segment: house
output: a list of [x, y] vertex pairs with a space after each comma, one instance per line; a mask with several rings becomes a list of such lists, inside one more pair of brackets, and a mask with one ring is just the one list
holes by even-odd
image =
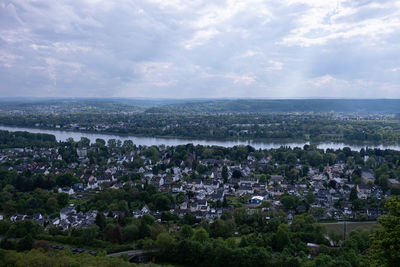
[[214, 194], [210, 195], [209, 199], [212, 201], [218, 201], [218, 200], [222, 202], [224, 198], [224, 195], [225, 193], [223, 189], [219, 189], [221, 190], [217, 190]]
[[375, 219], [379, 218], [382, 214], [381, 210], [378, 208], [370, 208], [368, 209], [367, 210], [367, 215], [369, 219]]
[[342, 212], [343, 212], [343, 215], [348, 216], [352, 215], [352, 202], [346, 201], [342, 201], [340, 204]]
[[288, 224], [291, 225], [293, 220], [293, 216], [290, 212], [287, 217], [288, 221]]
[[194, 204], [196, 205], [196, 209], [199, 210], [201, 210], [208, 206], [207, 200], [197, 200]]
[[172, 186], [172, 190], [171, 188], [172, 193], [177, 193], [182, 192], [184, 191], [182, 185], [176, 185]]
[[134, 211], [133, 214], [134, 218], [139, 218], [143, 216], [145, 214], [151, 213], [150, 212], [150, 210], [147, 205], [144, 205], [142, 209], [140, 210]]
[[150, 212], [150, 210], [147, 205], [144, 205], [142, 209], [141, 208], [141, 212], [145, 214]]
[[258, 180], [257, 178], [249, 177], [243, 177], [245, 178], [241, 178], [240, 181], [242, 183], [250, 183], [252, 185], [256, 184], [257, 182], [258, 184]]
[[68, 216], [75, 215], [76, 213], [76, 211], [73, 206], [67, 206], [69, 207], [62, 208], [60, 211], [60, 216], [61, 220], [63, 220], [67, 219]]
[[58, 193], [65, 193], [69, 195], [73, 195], [75, 193], [73, 188], [68, 187], [64, 187], [62, 188], [58, 188]]
[[374, 183], [375, 179], [373, 172], [369, 170], [364, 170], [366, 171], [362, 171], [361, 176], [362, 179], [364, 183]]
[[201, 188], [203, 187], [203, 183], [201, 179], [192, 179], [188, 181], [187, 184], [190, 185], [194, 186], [196, 189]]
[[90, 179], [87, 185], [87, 188], [90, 189], [95, 189], [99, 187], [99, 185], [96, 179], [92, 179], [91, 181]]
[[83, 183], [77, 183], [73, 185], [73, 190], [77, 192], [82, 192], [84, 191], [84, 187]]
[[87, 148], [77, 148], [76, 151], [77, 154], [80, 159], [83, 159], [87, 157], [87, 152], [88, 152]]
[[10, 217], [10, 221], [13, 223], [20, 220], [24, 220], [24, 219], [26, 215], [17, 214], [15, 215], [14, 215]]
[[157, 187], [157, 188], [162, 186], [164, 183], [164, 178], [160, 177], [154, 177], [150, 179], [149, 184], [151, 184]]
[[389, 184], [391, 188], [393, 188], [400, 189], [400, 182], [398, 180], [394, 179], [389, 179]]
[[99, 185], [105, 183], [109, 183], [113, 181], [112, 175], [108, 173], [103, 173], [105, 174], [99, 175], [96, 179], [96, 180]]
[[284, 180], [283, 176], [279, 175], [272, 175], [270, 181], [270, 183], [268, 184], [272, 185], [276, 184], [280, 185], [283, 181]]
[[250, 202], [253, 204], [261, 204], [264, 199], [264, 197], [260, 196], [254, 196], [252, 197]]
[[361, 185], [357, 185], [357, 194], [358, 198], [363, 199], [367, 199], [371, 193], [371, 186], [368, 184], [359, 184]]
[[241, 183], [239, 186], [238, 190], [238, 194], [240, 195], [247, 194], [252, 194], [254, 193], [254, 189], [252, 187], [250, 183]]
[[203, 184], [204, 188], [212, 190], [210, 189], [218, 189], [219, 187], [219, 182], [210, 180], [207, 180], [203, 182]]
[[188, 203], [187, 202], [183, 202], [179, 205], [179, 209], [182, 210], [187, 210], [188, 208]]
[[312, 243], [307, 243], [307, 247], [311, 253], [312, 252], [314, 254], [318, 254], [319, 249], [320, 245]]
[[283, 187], [276, 186], [278, 187], [274, 187], [272, 191], [272, 196], [276, 198], [278, 198], [282, 195], [283, 195], [285, 191]]

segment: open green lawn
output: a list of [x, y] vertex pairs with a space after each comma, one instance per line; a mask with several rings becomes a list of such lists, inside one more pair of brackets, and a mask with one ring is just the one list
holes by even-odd
[[[346, 222], [346, 233], [347, 235], [352, 231], [358, 228], [361, 228], [367, 230], [376, 229], [380, 227], [380, 225], [375, 221], [370, 221], [366, 222]], [[337, 222], [333, 223], [321, 223], [327, 228], [328, 232], [331, 228], [333, 230], [338, 234], [343, 234], [344, 232], [344, 222]]]
[[239, 198], [240, 197], [233, 196], [229, 196], [226, 198], [227, 200], [228, 205], [234, 205], [236, 209], [237, 208], [242, 206], [242, 203], [240, 203]]

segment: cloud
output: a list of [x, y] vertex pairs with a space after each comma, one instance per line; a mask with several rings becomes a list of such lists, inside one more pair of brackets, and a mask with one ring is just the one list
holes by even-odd
[[215, 29], [210, 29], [206, 30], [201, 30], [196, 32], [191, 40], [187, 41], [184, 45], [186, 49], [191, 50], [193, 47], [201, 45], [205, 43], [211, 39], [217, 34], [218, 34], [218, 31]]
[[178, 97], [344, 97], [400, 97], [400, 79], [398, 72], [400, 57], [400, 0], [341, 0], [331, 1], [309, 0], [289, 0], [275, 1], [253, 0], [192, 1], [174, 0], [123, 0], [109, 1], [103, 0], [61, 1], [41, 0], [33, 1], [9, 0], [0, 3], [0, 93], [4, 96], [64, 96]]
[[273, 60], [269, 60], [269, 66], [267, 67], [267, 71], [279, 71], [283, 69], [283, 63], [278, 61]]
[[[322, 45], [332, 40], [339, 39], [343, 41], [351, 41], [356, 38], [368, 38], [372, 40], [371, 45], [379, 41], [381, 36], [389, 34], [398, 30], [400, 26], [399, 11], [399, 1], [386, 2], [382, 3], [372, 1], [360, 7], [355, 5], [353, 1], [340, 0], [334, 1], [313, 1], [291, 0], [287, 3], [291, 5], [301, 4], [306, 5], [307, 9], [302, 13], [297, 16], [298, 26], [291, 30], [288, 36], [283, 39], [282, 44], [289, 45], [311, 46], [316, 45]], [[374, 15], [379, 13], [381, 16]], [[370, 12], [362, 12], [366, 10]]]

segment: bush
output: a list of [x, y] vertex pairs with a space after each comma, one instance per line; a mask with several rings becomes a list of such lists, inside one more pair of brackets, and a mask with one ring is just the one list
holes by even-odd
[[125, 241], [130, 242], [131, 242], [138, 239], [140, 237], [139, 230], [137, 226], [133, 224], [132, 224], [123, 228], [124, 238]]
[[36, 236], [36, 239], [43, 240], [53, 241], [53, 237], [52, 235], [43, 233], [44, 234], [40, 234]]
[[49, 252], [47, 251], [51, 250], [51, 246], [49, 242], [44, 240], [39, 240], [35, 242], [34, 241], [33, 248], [36, 249], [40, 249], [46, 252]]
[[17, 246], [17, 250], [20, 251], [31, 250], [33, 246], [34, 240], [31, 235], [27, 235], [18, 242]]

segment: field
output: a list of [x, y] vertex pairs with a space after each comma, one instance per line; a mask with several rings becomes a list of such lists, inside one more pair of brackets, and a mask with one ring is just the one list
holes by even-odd
[[[352, 231], [358, 228], [363, 228], [361, 229], [367, 230], [376, 229], [380, 227], [380, 225], [375, 221], [369, 221], [367, 222], [346, 222], [346, 235], [347, 235]], [[322, 223], [322, 225], [326, 226], [327, 230], [333, 230], [338, 234], [343, 234], [344, 232], [344, 222], [337, 222], [333, 223]]]

